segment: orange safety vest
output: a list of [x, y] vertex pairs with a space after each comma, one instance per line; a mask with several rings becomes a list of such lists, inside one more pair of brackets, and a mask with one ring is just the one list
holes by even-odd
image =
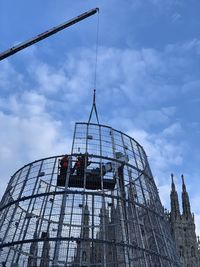
[[63, 158], [61, 161], [61, 166], [65, 168], [69, 167], [68, 166], [68, 159], [67, 158]]
[[66, 160], [63, 164], [63, 167], [67, 168], [68, 166], [68, 162]]

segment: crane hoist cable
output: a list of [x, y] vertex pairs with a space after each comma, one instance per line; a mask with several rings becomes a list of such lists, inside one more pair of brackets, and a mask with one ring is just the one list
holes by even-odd
[[89, 117], [88, 123], [90, 123], [92, 116], [94, 110], [96, 117], [96, 118], [99, 125], [98, 111], [97, 113], [96, 102], [96, 92], [97, 76], [97, 72], [98, 56], [99, 40], [99, 13], [98, 15], [97, 27], [96, 36], [96, 41], [95, 56], [94, 73], [94, 86], [93, 97], [93, 101], [91, 111]]
[[97, 22], [96, 37], [96, 42], [95, 57], [95, 61], [94, 76], [94, 89], [96, 89], [97, 72], [97, 70], [98, 57], [99, 43], [99, 13], [98, 11]]

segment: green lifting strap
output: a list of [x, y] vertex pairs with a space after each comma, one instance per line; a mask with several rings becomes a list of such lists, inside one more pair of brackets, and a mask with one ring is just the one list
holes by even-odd
[[96, 117], [96, 118], [99, 125], [98, 112], [97, 114], [96, 101], [96, 90], [94, 89], [93, 99], [93, 103], [89, 118], [88, 123], [90, 123], [92, 116], [94, 110]]

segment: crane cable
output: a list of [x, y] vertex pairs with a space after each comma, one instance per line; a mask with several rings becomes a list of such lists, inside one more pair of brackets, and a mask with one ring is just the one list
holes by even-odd
[[98, 56], [99, 40], [99, 9], [98, 12], [97, 26], [96, 37], [96, 42], [95, 57], [94, 74], [94, 85], [93, 98], [93, 102], [91, 110], [89, 117], [88, 123], [90, 123], [92, 116], [94, 110], [96, 117], [98, 124], [99, 124], [98, 114], [96, 106], [96, 91], [97, 75], [97, 70]]

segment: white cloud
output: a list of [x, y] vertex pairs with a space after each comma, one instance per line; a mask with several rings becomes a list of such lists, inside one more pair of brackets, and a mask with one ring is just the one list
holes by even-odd
[[171, 187], [170, 182], [169, 176], [167, 177], [168, 179], [166, 182], [168, 183], [159, 185], [159, 195], [163, 206], [169, 210], [170, 196]]
[[169, 169], [172, 165], [180, 165], [182, 161], [182, 156], [183, 148], [184, 148], [181, 143], [177, 144], [174, 143], [172, 139], [171, 141], [167, 138], [166, 138], [164, 134], [160, 133], [156, 134], [152, 134], [140, 129], [135, 129], [131, 131], [130, 130], [129, 135], [134, 137], [145, 149], [149, 158], [150, 158], [156, 172], [162, 172]]
[[15, 82], [16, 82], [17, 84], [18, 90], [22, 89], [22, 86], [24, 82], [23, 77], [23, 75], [16, 71], [12, 65], [10, 64], [8, 60], [4, 60], [0, 65], [0, 89], [3, 93], [3, 91], [7, 92], [15, 90]]
[[57, 70], [50, 66], [46, 64], [42, 63], [43, 64], [40, 63], [36, 68], [32, 68], [28, 71], [34, 75], [35, 75], [35, 80], [37, 81], [38, 89], [45, 92], [49, 94], [54, 93], [56, 93], [60, 91], [63, 91], [64, 88], [63, 88], [67, 83], [67, 78], [66, 78], [62, 69], [57, 69]]
[[62, 123], [51, 117], [47, 112], [45, 105], [46, 101], [45, 97], [40, 95], [35, 92], [25, 92], [21, 95], [14, 95], [9, 98], [6, 103], [9, 108], [6, 113], [0, 111], [0, 129], [1, 151], [0, 156], [1, 168], [0, 180], [1, 178], [1, 194], [2, 194], [8, 181], [9, 176], [13, 174], [16, 170], [25, 164], [37, 159], [54, 155], [62, 154], [70, 151], [70, 146], [71, 142], [66, 136], [64, 139], [62, 128]]
[[166, 136], [174, 136], [183, 132], [182, 125], [181, 127], [180, 123], [173, 123], [173, 124], [163, 130], [163, 134]]
[[172, 22], [175, 23], [176, 23], [181, 20], [182, 17], [180, 13], [177, 12], [173, 14], [172, 17]]
[[67, 103], [67, 106], [73, 107], [86, 100], [88, 93], [89, 89], [93, 89], [93, 85], [91, 80], [92, 76], [91, 72], [93, 63], [91, 59], [90, 59], [92, 51], [82, 50], [77, 58], [74, 54], [68, 56], [59, 66], [50, 66], [49, 64], [41, 62], [38, 60], [34, 60], [28, 67], [28, 73], [32, 78], [34, 82], [34, 90], [38, 91], [42, 94], [48, 97], [48, 101], [57, 101], [61, 103], [63, 102]]

